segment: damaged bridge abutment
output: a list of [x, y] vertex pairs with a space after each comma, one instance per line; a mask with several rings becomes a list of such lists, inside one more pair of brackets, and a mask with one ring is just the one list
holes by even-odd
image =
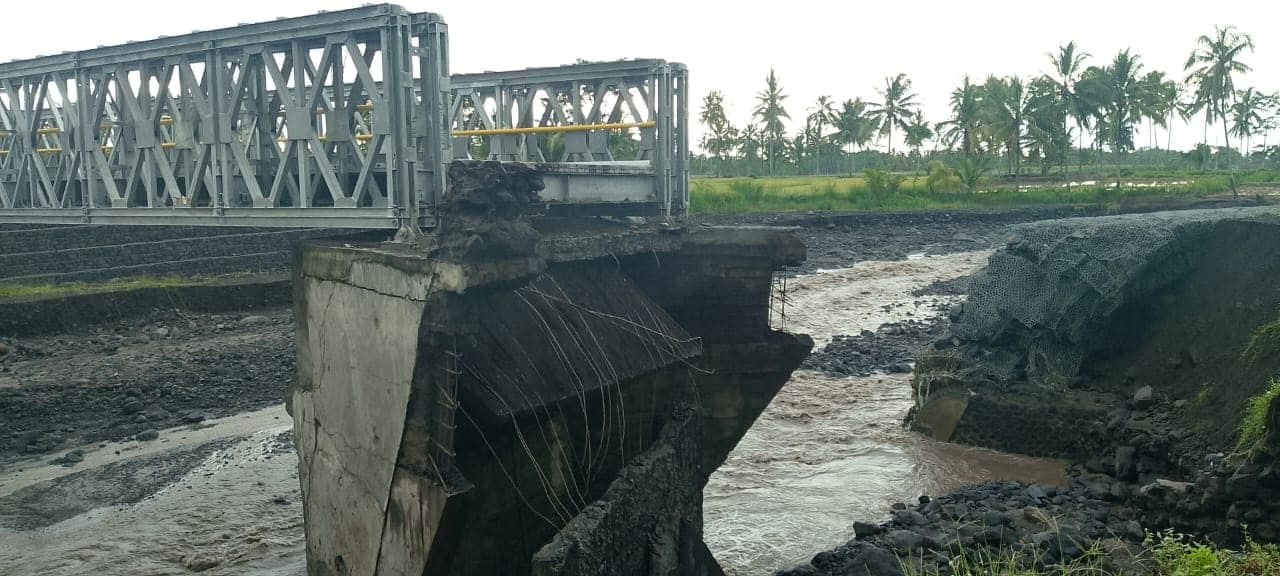
[[810, 338], [770, 329], [768, 306], [775, 271], [804, 260], [804, 246], [788, 232], [770, 228], [663, 230], [620, 226], [583, 235], [546, 233], [529, 253], [452, 259], [450, 252], [400, 244], [308, 244], [298, 251], [294, 279], [299, 364], [289, 403], [298, 441], [309, 574], [720, 574], [702, 540], [702, 486], [811, 349]]

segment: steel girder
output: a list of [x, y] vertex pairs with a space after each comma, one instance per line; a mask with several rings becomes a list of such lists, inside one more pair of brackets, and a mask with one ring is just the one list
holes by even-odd
[[[411, 13], [396, 5], [377, 5], [0, 64], [0, 222], [367, 227], [397, 228], [407, 236], [434, 225], [432, 209], [444, 191], [445, 164], [455, 157], [467, 157], [475, 139], [487, 139], [490, 159], [545, 162], [539, 144], [549, 131], [563, 131], [563, 163], [547, 167], [557, 177], [552, 202], [657, 204], [667, 216], [683, 214], [688, 201], [687, 70], [660, 60], [635, 60], [449, 77], [447, 25], [435, 14]], [[619, 163], [608, 149], [609, 125], [640, 136], [638, 157]]]
[[410, 14], [396, 5], [379, 5], [2, 64], [0, 68], [0, 221], [69, 220], [132, 223], [169, 223], [315, 226], [317, 221], [361, 227], [371, 224], [413, 232], [425, 221], [443, 186], [443, 162], [450, 157], [444, 123], [429, 121], [448, 96], [447, 27], [435, 14]]
[[[547, 138], [562, 138], [561, 163], [611, 163], [621, 160], [644, 160], [654, 176], [652, 193], [642, 200], [661, 204], [668, 215], [684, 213], [688, 191], [688, 151], [687, 70], [683, 65], [654, 59], [643, 59], [452, 76], [449, 114], [455, 135], [453, 149], [455, 157], [471, 157], [476, 138], [487, 139], [487, 158], [508, 161], [548, 162], [545, 152]], [[640, 135], [636, 158], [615, 159], [610, 144], [610, 137], [631, 137], [632, 132]], [[567, 127], [585, 129], [565, 132], [555, 130]], [[570, 188], [565, 201], [576, 200]]]

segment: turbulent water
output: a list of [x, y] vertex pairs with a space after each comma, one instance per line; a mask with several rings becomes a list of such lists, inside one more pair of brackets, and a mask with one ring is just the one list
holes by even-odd
[[[229, 418], [199, 432], [169, 431], [161, 439], [170, 446], [206, 442], [222, 437], [248, 437], [211, 455], [199, 465], [160, 487], [156, 493], [135, 505], [102, 507], [38, 531], [20, 532], [0, 528], [0, 573], [55, 575], [187, 575], [197, 571], [208, 575], [303, 576], [305, 571], [301, 505], [298, 498], [297, 461], [290, 444], [281, 444], [281, 434], [292, 428], [282, 406], [251, 414]], [[0, 476], [0, 497], [7, 496], [36, 477], [69, 470], [46, 466]], [[112, 454], [125, 446], [110, 445], [87, 455], [85, 468], [114, 461], [127, 462], [164, 445], [155, 444], [118, 458]], [[118, 481], [125, 482], [147, 477], [146, 470], [128, 470]]]
[[[853, 520], [880, 520], [891, 503], [945, 491], [960, 484], [996, 478], [1022, 478], [1050, 482], [1061, 477], [1061, 463], [1027, 459], [925, 441], [901, 429], [900, 423], [911, 402], [906, 376], [881, 375], [864, 378], [838, 378], [798, 371], [706, 487], [705, 532], [709, 546], [730, 574], [767, 574], [849, 539]], [[76, 469], [31, 462], [25, 470], [0, 473], [0, 500], [31, 484], [153, 456], [164, 449], [247, 435], [245, 439], [217, 452], [195, 468], [158, 481], [160, 490], [139, 503], [99, 508], [38, 530], [21, 532], [0, 528], [0, 568], [26, 574], [118, 576], [188, 574], [291, 576], [304, 574], [304, 549], [295, 455], [280, 443], [280, 433], [290, 428], [280, 407], [231, 418], [201, 431], [166, 431], [159, 443], [93, 447]], [[820, 347], [837, 334], [855, 334], [887, 322], [934, 314], [928, 303], [950, 297], [914, 298], [909, 292], [932, 282], [967, 274], [985, 262], [986, 253], [967, 253], [894, 262], [870, 262], [789, 280], [785, 308], [786, 329], [811, 334]], [[135, 481], [141, 472], [128, 470], [115, 480]], [[774, 305], [780, 325], [783, 306]]]
[[[853, 537], [852, 522], [858, 520], [877, 522], [887, 516], [891, 503], [939, 494], [966, 484], [992, 479], [1024, 479], [1052, 483], [1064, 479], [1062, 462], [1024, 458], [926, 440], [905, 430], [900, 425], [912, 403], [907, 374], [838, 378], [801, 370], [794, 375], [718, 471], [713, 474], [704, 492], [705, 539], [727, 573], [741, 575], [770, 574], [775, 570], [807, 561], [814, 553], [843, 543]], [[826, 344], [832, 335], [874, 330], [883, 323], [934, 314], [929, 303], [950, 303], [955, 297], [913, 297], [910, 292], [931, 283], [968, 274], [984, 264], [988, 253], [982, 252], [885, 262], [866, 262], [850, 267], [792, 279], [787, 286], [786, 329], [813, 335], [816, 348]]]

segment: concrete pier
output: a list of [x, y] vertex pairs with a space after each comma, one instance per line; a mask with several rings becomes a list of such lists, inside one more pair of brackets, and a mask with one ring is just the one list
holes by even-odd
[[[769, 300], [775, 271], [804, 260], [804, 246], [784, 229], [750, 228], [688, 230], [591, 221], [538, 219], [533, 235], [522, 225], [504, 227], [502, 241], [448, 238], [436, 245], [312, 243], [298, 251], [294, 278], [299, 374], [289, 399], [300, 459], [309, 574], [720, 574], [720, 570], [702, 542], [701, 488], [813, 346], [809, 337], [776, 331], [769, 327]], [[503, 244], [499, 252], [476, 249]]]

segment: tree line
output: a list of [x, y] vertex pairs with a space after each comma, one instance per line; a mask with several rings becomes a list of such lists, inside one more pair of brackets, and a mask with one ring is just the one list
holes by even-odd
[[[1160, 70], [1146, 70], [1140, 56], [1126, 49], [1099, 63], [1072, 42], [1046, 54], [1052, 72], [1029, 78], [991, 75], [978, 82], [967, 77], [950, 93], [948, 117], [929, 123], [923, 115], [910, 79], [904, 74], [887, 77], [872, 101], [855, 98], [838, 102], [828, 95], [819, 96], [794, 134], [787, 134], [786, 121], [792, 120], [785, 92], [776, 71], [770, 70], [763, 89], [756, 93], [749, 123], [736, 127], [726, 116], [724, 94], [714, 89], [703, 98], [699, 119], [706, 129], [700, 141], [704, 171], [720, 174], [820, 173], [833, 171], [831, 159], [841, 157], [850, 174], [858, 170], [859, 152], [873, 150], [877, 143], [884, 144], [879, 164], [895, 168], [923, 166], [925, 146], [933, 142], [932, 157], [945, 150], [955, 163], [969, 165], [1003, 159], [1010, 174], [1021, 174], [1029, 163], [1046, 175], [1054, 168], [1066, 175], [1073, 153], [1079, 165], [1087, 155], [1111, 154], [1118, 167], [1122, 156], [1137, 149], [1136, 131], [1144, 122], [1149, 127], [1147, 147], [1160, 152], [1155, 126], [1167, 131], [1163, 151], [1169, 151], [1174, 121], [1204, 115], [1203, 142], [1185, 156], [1202, 165], [1211, 156], [1229, 164], [1232, 157], [1259, 158], [1280, 163], [1280, 147], [1267, 144], [1266, 137], [1280, 122], [1280, 95], [1237, 84], [1251, 69], [1245, 60], [1255, 47], [1251, 36], [1227, 25], [1198, 38], [1178, 80]], [[1213, 151], [1208, 144], [1209, 129], [1220, 125], [1225, 146]], [[1263, 144], [1253, 147], [1253, 138], [1261, 138]]]

